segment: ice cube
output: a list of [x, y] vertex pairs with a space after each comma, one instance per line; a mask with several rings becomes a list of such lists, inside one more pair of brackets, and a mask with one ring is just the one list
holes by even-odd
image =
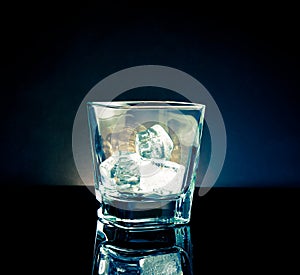
[[168, 134], [160, 124], [156, 124], [151, 127], [145, 130], [146, 131], [141, 131], [136, 134], [136, 150], [143, 158], [147, 158], [164, 159], [169, 160], [173, 149], [173, 144], [172, 140]]
[[141, 176], [139, 168], [140, 156], [135, 153], [128, 153], [120, 152], [115, 154], [104, 161], [100, 164], [100, 172], [102, 184], [106, 187], [110, 189], [116, 188], [120, 191], [125, 190], [139, 184]]
[[140, 164], [141, 180], [140, 178], [139, 190], [136, 192], [142, 193], [147, 196], [152, 194], [163, 195], [177, 194], [180, 193], [182, 187], [185, 168], [181, 165], [174, 162], [154, 159], [149, 159], [151, 160], [144, 159]]
[[139, 183], [140, 181], [140, 174], [138, 162], [135, 159], [131, 158], [131, 154], [121, 154], [118, 158], [118, 163], [117, 161], [111, 171], [111, 177], [116, 179], [116, 184], [122, 186], [122, 185], [127, 184], [134, 185]]
[[155, 159], [148, 159], [142, 158], [138, 153], [126, 153], [122, 152], [122, 153], [115, 154], [104, 161], [100, 165], [101, 182], [104, 188], [112, 191], [112, 192], [116, 190], [122, 193], [127, 193], [127, 195], [142, 195], [146, 197], [150, 197], [153, 195], [157, 195], [162, 196], [174, 194], [179, 194], [182, 188], [185, 167], [172, 161], [168, 161]]
[[181, 265], [181, 261], [179, 253], [171, 253], [167, 254], [164, 254], [146, 257], [140, 260], [140, 265], [142, 268], [142, 274], [149, 275], [153, 274], [174, 275], [179, 275], [183, 274], [182, 268]]

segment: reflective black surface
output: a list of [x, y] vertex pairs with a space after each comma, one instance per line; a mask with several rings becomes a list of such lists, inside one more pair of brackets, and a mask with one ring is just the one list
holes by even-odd
[[104, 224], [98, 220], [97, 225], [97, 234], [95, 244], [93, 267], [93, 275], [116, 274], [165, 274], [169, 275], [186, 274], [193, 274], [192, 257], [192, 238], [190, 232], [190, 226], [186, 225], [153, 229], [149, 230], [132, 230], [116, 227], [110, 224]]
[[[198, 197], [196, 190], [192, 213], [192, 220], [189, 227], [190, 244], [193, 274], [214, 274], [218, 272], [239, 274], [265, 272], [267, 275], [279, 270], [283, 274], [296, 274], [298, 269], [299, 228], [298, 224], [300, 200], [299, 202], [300, 189], [229, 189], [214, 188], [203, 197]], [[96, 214], [97, 204], [94, 196], [86, 187], [30, 186], [5, 185], [1, 189], [1, 232], [2, 268], [9, 271], [4, 274], [92, 274], [94, 250], [97, 224], [97, 218]], [[140, 248], [141, 244], [129, 241], [134, 240], [121, 232], [113, 234], [114, 245], [136, 249]], [[161, 238], [157, 234], [158, 242], [150, 242], [145, 244], [159, 249], [169, 247], [176, 239], [172, 233]]]

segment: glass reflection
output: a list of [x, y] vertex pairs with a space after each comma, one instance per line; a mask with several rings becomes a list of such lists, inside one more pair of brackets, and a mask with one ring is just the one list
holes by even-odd
[[150, 275], [162, 274], [165, 275], [171, 275], [192, 274], [192, 247], [190, 230], [190, 226], [185, 225], [168, 228], [154, 229], [147, 231], [130, 230], [117, 227], [110, 224], [104, 224], [98, 221], [95, 242], [95, 247], [93, 263], [93, 275], [137, 274]]

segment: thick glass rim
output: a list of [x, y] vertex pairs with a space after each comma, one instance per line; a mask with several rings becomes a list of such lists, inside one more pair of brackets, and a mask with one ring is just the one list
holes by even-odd
[[145, 101], [106, 101], [108, 102], [102, 101], [97, 101], [87, 102], [88, 107], [89, 106], [98, 107], [102, 107], [116, 109], [130, 109], [134, 108], [141, 109], [145, 109], [176, 108], [182, 109], [197, 110], [202, 109], [206, 107], [204, 104], [176, 101], [147, 101], [143, 100]]

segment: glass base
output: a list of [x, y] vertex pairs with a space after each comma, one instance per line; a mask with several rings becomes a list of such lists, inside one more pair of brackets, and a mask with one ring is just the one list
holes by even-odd
[[182, 194], [179, 198], [171, 200], [145, 201], [114, 201], [113, 205], [107, 202], [102, 202], [97, 212], [99, 219], [104, 223], [110, 223], [121, 228], [134, 229], [146, 229], [166, 227], [176, 225], [182, 225], [187, 224], [190, 220], [192, 198], [190, 190], [186, 194]]

